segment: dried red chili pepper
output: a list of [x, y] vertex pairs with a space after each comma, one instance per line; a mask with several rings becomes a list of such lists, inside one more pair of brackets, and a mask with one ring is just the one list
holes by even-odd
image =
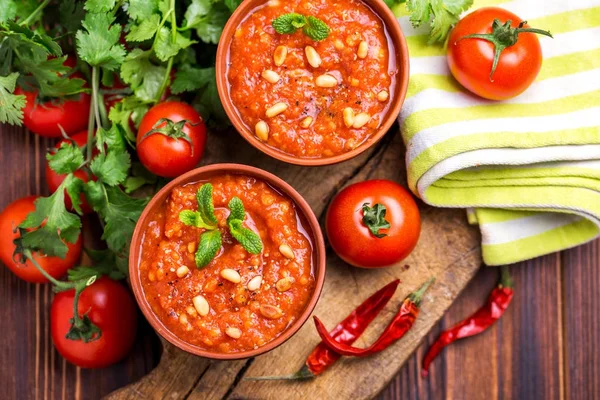
[[403, 302], [397, 314], [376, 341], [370, 346], [366, 348], [360, 348], [354, 347], [348, 344], [338, 342], [328, 333], [326, 328], [322, 322], [316, 317], [314, 318], [317, 330], [323, 342], [338, 354], [346, 356], [365, 357], [377, 353], [385, 349], [398, 340], [412, 327], [419, 313], [419, 306], [422, 300], [422, 296], [435, 279], [431, 278], [420, 288], [416, 291], [410, 294]]
[[443, 348], [457, 340], [476, 335], [484, 331], [502, 316], [508, 307], [513, 297], [513, 286], [507, 266], [501, 268], [501, 276], [498, 286], [491, 293], [485, 305], [468, 318], [460, 322], [450, 329], [442, 332], [436, 341], [432, 344], [424, 358], [422, 370], [422, 376], [426, 378], [431, 363], [441, 351]]
[[[366, 329], [373, 320], [381, 311], [389, 301], [393, 295], [401, 280], [395, 280], [373, 294], [360, 305], [333, 329], [330, 333], [334, 340], [343, 343], [352, 344]], [[323, 343], [321, 341], [314, 349], [308, 357], [305, 364], [299, 371], [292, 375], [286, 376], [272, 376], [245, 378], [249, 380], [296, 380], [313, 378], [320, 374], [336, 362], [341, 356], [333, 351]]]

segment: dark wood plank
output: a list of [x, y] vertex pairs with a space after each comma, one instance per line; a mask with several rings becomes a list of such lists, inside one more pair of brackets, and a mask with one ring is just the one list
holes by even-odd
[[562, 260], [565, 266], [563, 273], [565, 337], [564, 343], [565, 353], [565, 367], [566, 397], [574, 400], [596, 398], [600, 397], [600, 364], [599, 360], [600, 350], [600, 241], [596, 241], [587, 245], [564, 252]]
[[[498, 276], [497, 269], [484, 267], [453, 305], [437, 327], [432, 330], [422, 345], [400, 372], [389, 387], [381, 393], [380, 399], [442, 399], [446, 398], [487, 399], [564, 399], [563, 360], [564, 362], [562, 328], [563, 312], [560, 255], [556, 254], [512, 266], [511, 270], [515, 284], [515, 296], [513, 302], [502, 319], [484, 334], [458, 342], [445, 350], [432, 366], [429, 378], [423, 380], [420, 375], [421, 362], [428, 345], [436, 339], [440, 331], [468, 316], [485, 302], [489, 293], [496, 284]], [[588, 355], [588, 366], [598, 356]], [[596, 383], [600, 377], [596, 375]]]

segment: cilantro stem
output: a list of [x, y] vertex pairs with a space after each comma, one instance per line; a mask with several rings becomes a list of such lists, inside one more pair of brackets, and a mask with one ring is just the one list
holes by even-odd
[[103, 127], [99, 112], [98, 98], [99, 84], [99, 74], [98, 67], [94, 66], [92, 69], [92, 93], [93, 99], [92, 97], [93, 110], [95, 115], [96, 123], [98, 129]]
[[[155, 99], [155, 103], [159, 103], [169, 83], [170, 79], [170, 75], [172, 70], [174, 59], [175, 58], [171, 57], [168, 62], [164, 77], [159, 90]], [[168, 15], [170, 12], [171, 24], [171, 39], [174, 44], [177, 38], [177, 23], [175, 9], [175, 0], [170, 0], [170, 9]], [[166, 22], [167, 15], [165, 15], [165, 19], [162, 23]]]
[[44, 0], [26, 19], [19, 23], [19, 26], [27, 26], [32, 20], [36, 18], [39, 13], [50, 3], [50, 0]]

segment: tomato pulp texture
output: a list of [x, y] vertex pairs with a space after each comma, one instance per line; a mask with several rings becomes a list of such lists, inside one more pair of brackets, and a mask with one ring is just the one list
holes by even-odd
[[[515, 97], [525, 91], [537, 77], [542, 65], [542, 52], [540, 43], [535, 33], [519, 33], [517, 44], [505, 48], [501, 53], [497, 67], [490, 79], [494, 57], [494, 45], [486, 40], [478, 38], [460, 39], [468, 35], [475, 34], [491, 34], [493, 21], [497, 19], [504, 23], [510, 20], [512, 28], [517, 28], [522, 19], [507, 10], [495, 7], [488, 7], [479, 9], [469, 14], [459, 21], [449, 36], [447, 58], [451, 72], [457, 81], [467, 89], [476, 94], [487, 99], [496, 100], [503, 100]], [[528, 28], [528, 24], [523, 27]]]
[[[50, 168], [48, 161], [46, 161], [45, 175], [47, 186], [51, 193], [54, 193], [62, 183], [67, 176], [64, 174], [59, 174]], [[81, 147], [87, 144], [88, 135], [87, 131], [82, 131], [72, 136], [71, 139], [75, 142], [77, 146]], [[83, 213], [86, 214], [93, 212], [92, 208], [89, 205], [86, 200], [85, 196], [82, 192], [80, 196], [81, 201], [80, 205]], [[74, 172], [74, 176], [80, 179], [84, 182], [88, 182], [90, 179], [90, 174], [84, 170], [81, 169]], [[65, 205], [67, 209], [72, 210], [72, 202], [65, 190]], [[64, 143], [70, 143], [70, 141], [65, 139], [59, 142], [55, 147], [58, 149]], [[94, 155], [99, 152], [94, 148]]]
[[[195, 109], [187, 104], [179, 102], [166, 102], [158, 104], [150, 109], [143, 118], [140, 125], [137, 138], [137, 152], [141, 162], [147, 169], [156, 175], [169, 178], [178, 176], [189, 171], [198, 165], [203, 155], [206, 141], [206, 127], [201, 117]], [[176, 124], [182, 121], [187, 121], [181, 131], [175, 132], [175, 137], [170, 137], [166, 134], [160, 133], [147, 134], [157, 129], [167, 128], [167, 122], [161, 122], [162, 119], [167, 119]]]
[[[35, 210], [34, 200], [38, 197], [34, 196], [29, 196], [15, 201], [7, 206], [0, 214], [0, 259], [15, 275], [24, 280], [33, 283], [44, 283], [49, 282], [32, 264], [29, 260], [24, 264], [14, 262], [13, 255], [16, 247], [13, 241], [17, 236], [14, 230], [26, 217], [29, 213]], [[81, 235], [75, 244], [67, 243], [68, 247], [68, 251], [64, 260], [58, 257], [46, 257], [37, 252], [32, 255], [39, 265], [54, 278], [60, 278], [78, 261], [81, 254], [82, 246]]]
[[[184, 341], [201, 349], [221, 353], [235, 353], [255, 349], [272, 341], [289, 328], [305, 309], [314, 291], [313, 246], [305, 228], [305, 223], [298, 213], [294, 202], [260, 180], [242, 175], [222, 175], [209, 179], [214, 188], [213, 197], [218, 226], [223, 238], [222, 247], [215, 258], [204, 268], [198, 269], [193, 258], [203, 229], [184, 225], [179, 219], [179, 213], [184, 210], [197, 210], [196, 192], [205, 182], [189, 184], [175, 188], [163, 206], [152, 214], [145, 229], [139, 271], [144, 295], [152, 310], [167, 329]], [[255, 255], [246, 251], [225, 228], [228, 215], [227, 203], [235, 196], [241, 199], [246, 210], [245, 226], [260, 235], [264, 251]], [[200, 317], [194, 306], [193, 298], [200, 295], [205, 298], [210, 308], [208, 315]], [[241, 282], [234, 283], [221, 276], [222, 269], [235, 269], [241, 277]], [[292, 249], [293, 259], [280, 253], [280, 244], [286, 244]], [[226, 333], [231, 327], [241, 332], [240, 338], [232, 338]], [[249, 281], [261, 276], [258, 288], [249, 286]], [[181, 267], [188, 268], [180, 278], [177, 270]]]
[[[357, 267], [372, 268], [389, 266], [400, 261], [408, 256], [416, 246], [420, 233], [420, 216], [418, 208], [410, 193], [397, 183], [386, 180], [371, 180], [352, 185], [344, 189], [333, 199], [326, 216], [326, 229], [329, 242], [336, 253], [346, 262]], [[385, 219], [389, 222], [391, 228], [380, 230], [385, 236], [380, 238], [376, 237], [363, 222], [364, 213], [362, 209], [366, 203], [372, 207], [376, 204], [380, 204], [386, 207]]]
[[[231, 99], [247, 128], [270, 146], [300, 158], [325, 158], [345, 153], [358, 147], [376, 133], [392, 104], [398, 70], [394, 48], [382, 22], [364, 2], [357, 0], [293, 0], [289, 1], [267, 2], [252, 11], [236, 30], [229, 51], [229, 67], [227, 72]], [[293, 12], [316, 17], [326, 22], [331, 30], [328, 38], [316, 43], [300, 30], [293, 34], [278, 34], [270, 23], [279, 16]], [[269, 119], [266, 110], [279, 103], [285, 104], [286, 110]], [[313, 47], [320, 58], [320, 64], [310, 64], [306, 52], [307, 46]], [[282, 64], [277, 65], [274, 57], [277, 47], [285, 47], [287, 54]], [[322, 75], [334, 80], [332, 87], [317, 87], [318, 78]], [[268, 136], [260, 134], [256, 126], [261, 120], [268, 125]], [[364, 57], [358, 56], [362, 41], [366, 50]], [[345, 120], [343, 111], [350, 108], [352, 116]], [[262, 74], [271, 71], [271, 76]]]
[[70, 290], [57, 293], [52, 302], [50, 313], [51, 334], [55, 346], [59, 353], [68, 361], [83, 368], [103, 368], [118, 362], [126, 356], [134, 344], [137, 326], [137, 310], [131, 295], [123, 285], [106, 277], [102, 277], [82, 291], [78, 304], [78, 312], [80, 316], [85, 315], [103, 332], [99, 339], [86, 343], [80, 340], [72, 340], [65, 337], [69, 331], [74, 313], [73, 305], [75, 290]]

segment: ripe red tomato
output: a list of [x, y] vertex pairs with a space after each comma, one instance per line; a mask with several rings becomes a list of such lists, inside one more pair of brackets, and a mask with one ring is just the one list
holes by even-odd
[[[495, 18], [499, 20], [502, 25], [509, 21], [512, 28], [519, 28], [522, 19], [509, 11], [496, 7], [485, 7], [472, 12], [459, 21], [449, 36], [447, 58], [451, 72], [458, 82], [472, 92], [487, 99], [496, 100], [508, 99], [519, 95], [529, 87], [538, 75], [542, 64], [542, 52], [540, 43], [535, 33], [525, 32], [519, 33], [515, 44], [505, 48], [500, 54], [498, 64], [496, 69], [491, 77], [495, 45], [486, 40], [479, 38], [473, 38], [459, 39], [472, 34], [490, 34], [494, 31], [493, 26]], [[502, 31], [509, 32], [509, 27], [500, 26], [494, 30], [498, 33]], [[528, 29], [529, 25], [525, 25], [521, 28]]]
[[121, 284], [106, 277], [102, 277], [82, 291], [78, 304], [78, 312], [80, 316], [86, 313], [89, 318], [102, 332], [101, 338], [86, 343], [80, 340], [74, 340], [65, 338], [71, 326], [70, 320], [74, 317], [73, 303], [75, 294], [75, 289], [62, 292], [56, 294], [52, 302], [50, 313], [51, 334], [55, 346], [59, 353], [68, 361], [83, 368], [102, 368], [113, 364], [124, 358], [131, 349], [134, 343], [137, 326], [137, 314], [135, 304], [128, 290]]
[[326, 214], [326, 229], [329, 242], [336, 253], [346, 262], [356, 267], [373, 268], [389, 266], [398, 262], [407, 257], [416, 246], [420, 233], [420, 216], [418, 208], [410, 193], [397, 183], [387, 180], [371, 180], [354, 184], [342, 190], [332, 201]]
[[[49, 163], [46, 162], [45, 174], [47, 186], [51, 193], [55, 192], [65, 179], [66, 175], [62, 174], [58, 174], [49, 167]], [[70, 137], [80, 147], [87, 145], [87, 131], [82, 131]], [[83, 213], [86, 214], [93, 212], [92, 208], [88, 204], [83, 193], [80, 195], [81, 201], [80, 205]], [[88, 182], [90, 179], [90, 174], [83, 170], [78, 170], [74, 172], [74, 176], [80, 179], [84, 182]], [[65, 205], [67, 209], [72, 210], [72, 203], [70, 198], [65, 192]], [[54, 147], [60, 148], [61, 144], [70, 141], [62, 140]], [[94, 155], [99, 152], [94, 148]]]
[[[147, 169], [156, 175], [169, 178], [178, 176], [196, 167], [203, 156], [206, 139], [206, 127], [200, 115], [189, 104], [171, 101], [158, 104], [150, 109], [143, 118], [140, 125], [137, 138], [137, 152], [141, 162]], [[168, 122], [158, 123], [162, 119], [167, 119], [175, 123], [170, 130]], [[176, 128], [176, 123], [186, 120], [182, 130]], [[163, 130], [163, 133], [153, 133], [145, 136], [154, 129]], [[185, 135], [190, 139], [191, 143], [186, 139]]]
[[[37, 196], [28, 196], [15, 201], [7, 206], [0, 214], [0, 259], [15, 275], [24, 280], [33, 283], [45, 283], [49, 281], [28, 261], [24, 264], [18, 264], [13, 259], [13, 254], [15, 247], [13, 241], [18, 235], [12, 231], [26, 218], [26, 216], [35, 209], [34, 202]], [[39, 263], [41, 267], [53, 277], [58, 279], [64, 275], [68, 269], [74, 266], [80, 257], [82, 248], [81, 234], [79, 238], [75, 244], [67, 243], [68, 251], [64, 260], [58, 257], [47, 257], [37, 253], [34, 254], [34, 259]]]

